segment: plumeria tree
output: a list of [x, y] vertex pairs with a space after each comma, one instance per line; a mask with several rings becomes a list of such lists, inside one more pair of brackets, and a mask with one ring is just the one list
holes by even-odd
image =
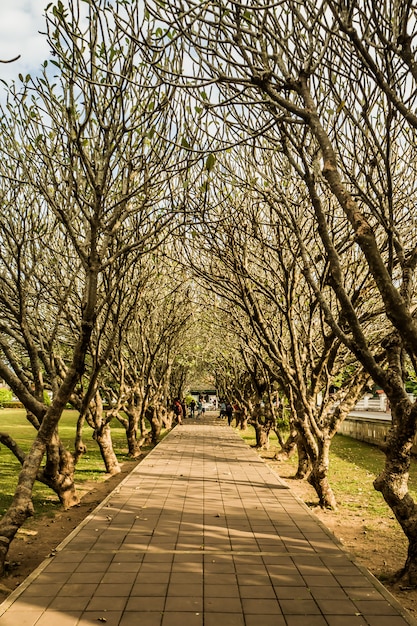
[[[175, 145], [175, 136], [179, 131], [179, 102], [173, 100], [172, 88], [164, 86], [142, 61], [140, 44], [116, 24], [108, 4], [101, 0], [80, 5], [76, 1], [49, 7], [47, 14], [48, 40], [54, 56], [37, 78], [22, 77], [22, 85], [11, 86], [2, 117], [1, 199], [4, 207], [17, 207], [2, 223], [1, 239], [8, 243], [1, 260], [1, 300], [4, 313], [0, 342], [0, 374], [24, 405], [36, 430], [33, 445], [25, 457], [13, 502], [0, 521], [0, 572], [3, 568], [9, 544], [28, 515], [32, 514], [31, 493], [34, 480], [38, 477], [44, 453], [48, 451], [44, 474], [64, 475], [71, 484], [72, 468], [63, 466], [64, 454], [57, 460], [59, 418], [86, 370], [86, 355], [91, 354], [88, 389], [91, 400], [95, 394], [94, 378], [98, 375], [115, 325], [123, 318], [123, 291], [136, 287], [119, 279], [140, 256], [152, 254], [173, 226], [169, 186], [170, 170], [179, 168], [181, 155]], [[137, 4], [116, 3], [119, 11], [136, 31], [142, 15]], [[77, 501], [73, 488], [64, 504], [69, 507]], [[100, 349], [95, 355], [90, 351], [93, 344], [100, 335]], [[52, 392], [51, 404], [44, 402], [44, 391]]]

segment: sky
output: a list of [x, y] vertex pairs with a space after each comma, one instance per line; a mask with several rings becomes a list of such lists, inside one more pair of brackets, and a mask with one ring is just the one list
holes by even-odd
[[8, 81], [12, 79], [18, 80], [19, 73], [26, 74], [34, 74], [39, 71], [44, 60], [49, 57], [49, 49], [45, 36], [40, 35], [38, 31], [45, 31], [44, 9], [49, 4], [49, 0], [0, 0], [0, 60], [7, 60], [22, 55], [17, 62], [5, 64], [0, 62], [0, 79]]

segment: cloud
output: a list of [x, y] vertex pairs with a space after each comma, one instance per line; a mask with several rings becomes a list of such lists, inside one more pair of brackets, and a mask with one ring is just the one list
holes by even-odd
[[44, 12], [48, 0], [1, 0], [0, 5], [0, 60], [7, 60], [20, 55], [19, 60], [13, 63], [0, 63], [0, 78], [7, 81], [18, 80], [19, 73], [26, 74], [34, 74], [40, 71], [42, 62], [49, 57], [49, 47], [45, 35], [41, 35], [39, 31], [46, 32]]

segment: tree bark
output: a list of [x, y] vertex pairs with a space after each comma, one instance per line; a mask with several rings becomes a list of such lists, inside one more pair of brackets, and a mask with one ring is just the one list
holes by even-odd
[[285, 442], [279, 439], [281, 435], [277, 428], [275, 431], [277, 434], [278, 440], [282, 448], [277, 452], [275, 456], [276, 460], [285, 460], [290, 458], [295, 452], [297, 448], [297, 444], [298, 434], [296, 429], [291, 429], [290, 433], [287, 438]]
[[126, 432], [128, 451], [129, 456], [133, 458], [139, 458], [141, 454], [141, 449], [137, 437], [139, 420], [141, 411], [139, 407], [138, 408], [132, 400], [125, 409], [125, 412], [128, 417], [128, 426]]
[[121, 472], [121, 466], [114, 451], [111, 433], [111, 428], [109, 423], [103, 421], [103, 424], [95, 430], [94, 437], [100, 449], [100, 452], [108, 474], [115, 475]]
[[158, 411], [156, 407], [152, 405], [148, 407], [146, 415], [151, 427], [151, 441], [153, 445], [157, 444], [159, 440], [162, 428], [162, 423], [158, 415]]
[[296, 440], [296, 444], [298, 456], [298, 464], [297, 471], [294, 477], [297, 479], [303, 480], [307, 478], [311, 472], [311, 463], [304, 444], [302, 437], [298, 434]]
[[408, 540], [408, 552], [405, 565], [398, 574], [398, 578], [404, 580], [408, 586], [417, 586], [417, 507], [408, 490], [408, 481], [411, 458], [411, 451], [415, 437], [415, 424], [417, 420], [417, 403], [413, 404], [404, 396], [401, 401], [392, 403], [392, 419], [393, 425], [389, 433], [384, 451], [386, 456], [384, 469], [374, 482], [375, 489], [381, 493], [394, 514]]
[[76, 492], [74, 480], [75, 467], [73, 455], [63, 447], [59, 438], [58, 432], [56, 430], [47, 445], [46, 452], [46, 461], [45, 466], [38, 474], [38, 479], [49, 486], [57, 495], [64, 509], [68, 509], [79, 504], [79, 498]]
[[311, 471], [307, 479], [308, 481], [314, 488], [319, 497], [319, 503], [322, 508], [337, 509], [337, 502], [333, 491], [328, 480], [329, 458], [329, 453], [331, 441], [331, 438], [325, 437], [319, 444], [319, 453], [312, 465]]

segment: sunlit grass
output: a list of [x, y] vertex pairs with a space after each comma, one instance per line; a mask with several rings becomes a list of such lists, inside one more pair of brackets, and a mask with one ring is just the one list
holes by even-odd
[[[330, 457], [329, 480], [339, 506], [351, 510], [362, 511], [366, 509], [368, 514], [375, 517], [386, 515], [389, 510], [381, 494], [374, 489], [373, 482], [384, 467], [385, 455], [379, 448], [344, 435], [336, 435], [331, 443]], [[417, 499], [417, 461], [413, 457], [410, 470], [409, 491], [413, 498]], [[259, 452], [266, 460], [271, 459], [279, 448], [275, 433], [270, 439], [272, 448], [266, 453]], [[255, 436], [253, 428], [249, 428], [244, 432], [239, 433], [249, 445], [255, 445]], [[284, 463], [292, 467], [295, 475], [297, 467], [297, 456], [294, 455]]]
[[[87, 481], [101, 481], [106, 477], [105, 469], [98, 446], [92, 437], [92, 429], [86, 424], [83, 430], [84, 443], [87, 447], [87, 453], [81, 457], [76, 468], [75, 480], [77, 485], [81, 487]], [[25, 411], [21, 409], [0, 409], [0, 431], [11, 435], [25, 453], [29, 450], [35, 435], [35, 430], [25, 417]], [[0, 445], [0, 516], [8, 508], [13, 497], [21, 467], [19, 462], [6, 446]], [[36, 514], [55, 510], [60, 504], [56, 494], [47, 487], [37, 482], [33, 492], [33, 501]], [[63, 414], [59, 424], [59, 434], [65, 446], [69, 451], [73, 451], [76, 424], [78, 415], [76, 411], [66, 410]], [[112, 423], [112, 433], [113, 447], [120, 463], [131, 459], [127, 455], [126, 433], [124, 429], [115, 419]]]

